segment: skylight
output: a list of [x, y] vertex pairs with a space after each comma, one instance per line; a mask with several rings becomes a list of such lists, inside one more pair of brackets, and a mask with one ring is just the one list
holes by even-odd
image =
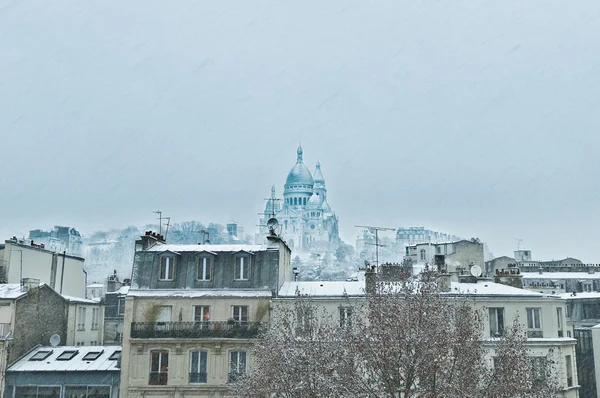
[[119, 360], [121, 357], [121, 351], [115, 351], [109, 358], [109, 360]]
[[67, 350], [60, 354], [56, 359], [56, 360], [65, 361], [70, 360], [78, 354], [78, 351], [76, 350]]
[[40, 350], [32, 356], [29, 360], [32, 361], [41, 361], [45, 359], [52, 354], [53, 351], [51, 350]]
[[83, 360], [88, 361], [92, 361], [97, 359], [104, 351], [102, 350], [103, 351], [98, 351], [88, 352], [88, 353], [84, 355]]

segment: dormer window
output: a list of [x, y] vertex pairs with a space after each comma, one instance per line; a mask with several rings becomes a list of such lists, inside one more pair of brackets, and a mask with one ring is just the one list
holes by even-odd
[[160, 258], [159, 280], [174, 280], [175, 257], [171, 256], [165, 256]]
[[250, 280], [250, 269], [251, 261], [249, 255], [239, 255], [235, 257], [234, 280]]
[[213, 257], [207, 256], [201, 256], [197, 258], [196, 279], [203, 281], [207, 281], [211, 280], [212, 275], [213, 261]]

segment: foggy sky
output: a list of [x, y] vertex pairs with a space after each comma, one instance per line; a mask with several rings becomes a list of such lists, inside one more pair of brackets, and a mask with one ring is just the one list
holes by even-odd
[[319, 159], [328, 187], [328, 201], [338, 215], [343, 239], [354, 244], [357, 223], [393, 227], [420, 225], [469, 238], [475, 236], [488, 243], [495, 256], [511, 255], [519, 237], [537, 260], [572, 256], [587, 262], [600, 262], [596, 247], [600, 219], [597, 156], [600, 145], [600, 4], [597, 0], [577, 1], [331, 1], [274, 2], [270, 1], [28, 1], [0, 0], [0, 231], [2, 240], [37, 228], [48, 229], [57, 224], [74, 226], [85, 234], [99, 229], [153, 223], [157, 208], [176, 222], [192, 219], [224, 223], [236, 218], [252, 233], [273, 183], [281, 196], [286, 175], [295, 163], [297, 142], [302, 142], [305, 163], [312, 169]]

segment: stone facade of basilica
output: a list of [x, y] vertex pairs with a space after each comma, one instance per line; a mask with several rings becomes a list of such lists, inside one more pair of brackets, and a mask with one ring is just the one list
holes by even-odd
[[279, 222], [280, 233], [292, 250], [301, 251], [312, 249], [327, 249], [340, 243], [338, 224], [338, 218], [328, 204], [326, 186], [319, 161], [313, 175], [303, 161], [303, 151], [300, 145], [297, 150], [297, 160], [287, 177], [284, 187], [283, 200], [276, 200], [275, 186], [272, 187], [271, 194], [272, 199], [267, 202], [263, 216], [260, 221], [260, 232], [263, 236], [267, 231], [266, 224], [268, 219], [274, 216]]

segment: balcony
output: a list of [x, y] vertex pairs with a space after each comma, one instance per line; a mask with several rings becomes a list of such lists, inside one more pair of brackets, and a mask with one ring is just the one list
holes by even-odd
[[261, 323], [257, 322], [206, 321], [208, 322], [162, 322], [152, 323], [132, 322], [131, 327], [131, 338], [235, 338], [240, 338], [244, 339], [257, 337], [261, 329]]
[[189, 383], [195, 383], [193, 384], [200, 383], [207, 383], [207, 373], [189, 373]]
[[168, 376], [168, 372], [150, 372], [149, 377], [149, 384], [152, 385], [165, 385], [167, 384]]

